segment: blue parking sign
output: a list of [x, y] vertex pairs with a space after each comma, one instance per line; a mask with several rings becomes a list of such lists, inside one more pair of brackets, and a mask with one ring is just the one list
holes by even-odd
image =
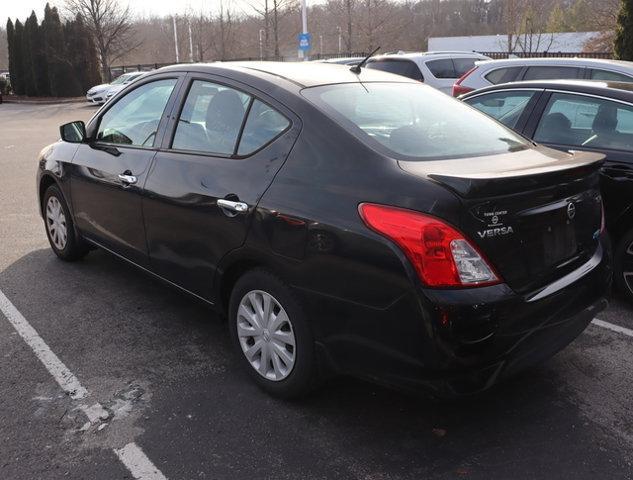
[[298, 35], [299, 45], [299, 50], [306, 51], [311, 49], [311, 34], [307, 33], [302, 33]]

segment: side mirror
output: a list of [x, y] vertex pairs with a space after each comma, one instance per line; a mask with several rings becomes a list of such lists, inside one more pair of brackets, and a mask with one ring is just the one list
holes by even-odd
[[86, 140], [86, 136], [85, 123], [82, 121], [74, 121], [60, 126], [60, 131], [61, 139], [66, 142], [73, 143], [82, 143]]

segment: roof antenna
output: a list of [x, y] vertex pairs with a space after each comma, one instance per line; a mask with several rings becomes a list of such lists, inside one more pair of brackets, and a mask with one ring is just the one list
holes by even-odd
[[350, 69], [350, 71], [356, 74], [360, 74], [361, 72], [361, 67], [363, 67], [366, 63], [380, 48], [380, 46], [376, 48], [360, 62], [356, 65], [352, 66]]

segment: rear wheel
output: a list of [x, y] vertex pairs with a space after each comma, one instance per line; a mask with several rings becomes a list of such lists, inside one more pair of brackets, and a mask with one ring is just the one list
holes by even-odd
[[614, 269], [616, 286], [626, 297], [631, 302], [633, 302], [633, 229], [627, 232], [619, 241], [616, 248], [614, 258]]
[[287, 286], [276, 276], [264, 270], [254, 270], [247, 273], [238, 280], [231, 294], [229, 313], [229, 325], [231, 337], [242, 362], [253, 379], [261, 388], [274, 395], [286, 398], [298, 397], [312, 389], [315, 383], [316, 373], [314, 354], [314, 341], [307, 321], [298, 301]]
[[68, 208], [62, 195], [59, 189], [56, 185], [51, 185], [45, 192], [43, 200], [43, 210], [47, 236], [51, 247], [56, 255], [63, 260], [68, 261], [73, 261], [82, 258], [87, 254], [89, 250], [87, 246], [75, 233], [73, 221]]

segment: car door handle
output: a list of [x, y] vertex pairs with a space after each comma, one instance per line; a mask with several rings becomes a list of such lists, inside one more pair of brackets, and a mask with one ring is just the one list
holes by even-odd
[[234, 201], [223, 199], [218, 199], [217, 204], [220, 208], [228, 210], [237, 213], [244, 213], [248, 211], [248, 206], [245, 202]]
[[119, 180], [125, 184], [130, 185], [137, 183], [137, 177], [133, 175], [129, 175], [124, 173], [125, 174], [119, 174], [118, 176]]

